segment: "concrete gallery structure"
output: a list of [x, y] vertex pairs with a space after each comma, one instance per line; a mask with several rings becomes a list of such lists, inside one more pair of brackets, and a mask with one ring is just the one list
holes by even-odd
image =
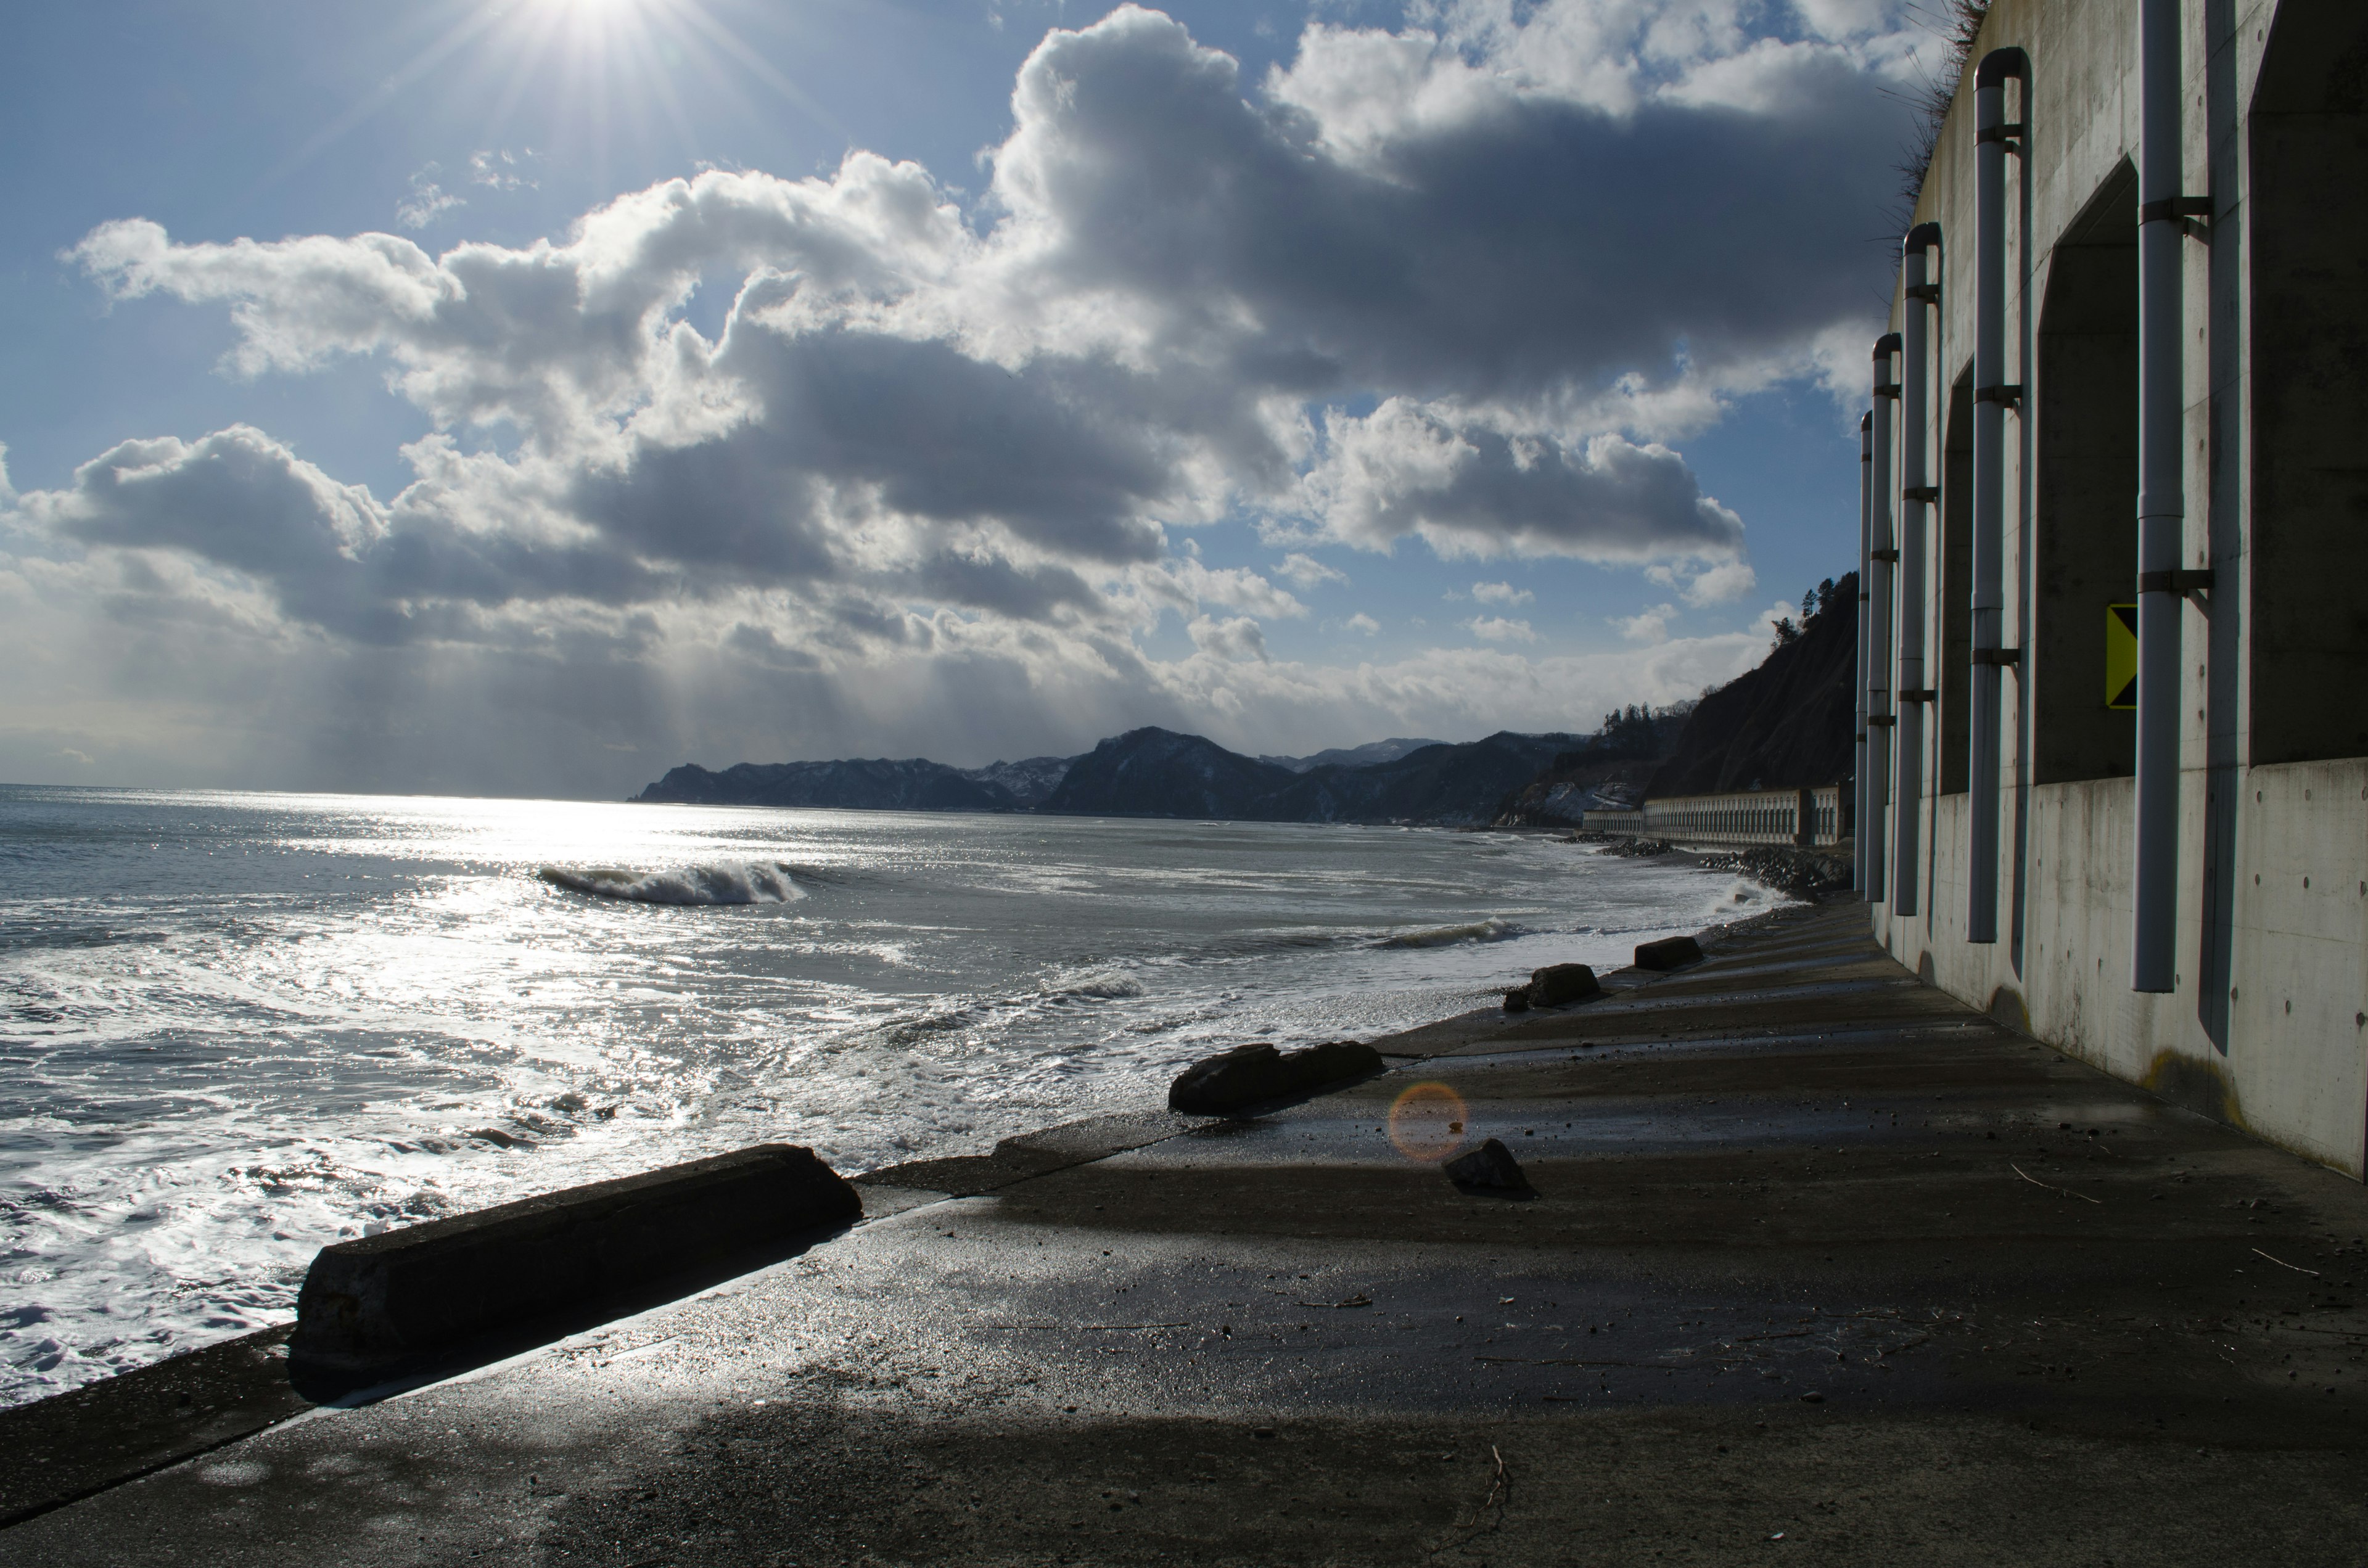
[[2357, 1177], [2368, 1157], [2368, 6], [2358, 0], [1998, 0], [1982, 20], [1914, 208], [1890, 327], [1873, 347], [1872, 410], [1864, 424], [1858, 868], [1880, 941], [1930, 983], [2120, 1076]]

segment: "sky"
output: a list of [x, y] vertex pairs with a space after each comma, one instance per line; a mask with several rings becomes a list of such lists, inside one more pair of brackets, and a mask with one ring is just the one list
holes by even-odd
[[962, 766], [1076, 750], [1144, 723], [1197, 732], [1249, 753], [1299, 754], [1383, 737], [1592, 729], [1610, 707], [1686, 699], [1755, 665], [1805, 587], [1855, 563], [1857, 415], [1896, 258], [1898, 170], [1939, 42], [1917, 0], [1449, 0], [1104, 6], [1021, 0], [128, 0], [22, 11], [0, 77], [0, 781], [620, 798], [678, 764], [919, 755]]

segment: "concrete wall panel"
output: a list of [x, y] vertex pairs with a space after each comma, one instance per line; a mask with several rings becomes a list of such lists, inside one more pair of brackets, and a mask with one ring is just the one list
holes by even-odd
[[[2180, 958], [2175, 992], [2143, 995], [2128, 989], [2133, 787], [2128, 778], [2050, 777], [2035, 744], [2065, 714], [2025, 706], [2024, 678], [2005, 682], [2000, 942], [1965, 941], [1969, 811], [1945, 733], [1933, 743], [1926, 906], [1914, 917], [1871, 907], [1878, 937], [1928, 981], [2124, 1078], [2358, 1176], [2368, 1164], [2368, 596], [2358, 591], [2368, 554], [2368, 133], [2345, 117], [2368, 108], [2368, 6], [2329, 0], [2185, 0], [2188, 191], [2214, 196], [2214, 215], [2186, 249], [2187, 562], [2215, 568], [2217, 583], [2183, 615]], [[2032, 57], [2028, 170], [2009, 160], [2009, 379], [2032, 380], [2036, 302], [2050, 287], [2060, 248], [2108, 237], [2074, 228], [2137, 146], [2136, 0], [1998, 0], [1974, 53], [2018, 44]], [[2050, 512], [2083, 512], [2038, 484], [2032, 453], [2080, 447], [2078, 427], [2042, 438], [2032, 424], [2051, 417], [2045, 389], [2007, 428], [2007, 642], [2030, 646], [2051, 590], [2047, 562], [2069, 560]], [[1970, 85], [1949, 114], [1914, 217], [1944, 226], [1940, 381], [1964, 378], [1972, 338], [1974, 166]], [[1933, 551], [1932, 637], [1944, 724], [1963, 722], [1948, 696], [1965, 653], [1951, 629], [1960, 587], [1944, 539]], [[1941, 467], [1943, 518], [1967, 479], [1953, 452]], [[2087, 561], [2082, 593], [2109, 585], [2117, 568]], [[2280, 230], [2253, 232], [2265, 205]]]

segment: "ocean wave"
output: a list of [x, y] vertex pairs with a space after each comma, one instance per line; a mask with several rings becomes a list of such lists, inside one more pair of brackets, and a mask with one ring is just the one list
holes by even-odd
[[1525, 926], [1492, 916], [1476, 922], [1398, 931], [1378, 939], [1374, 946], [1384, 949], [1423, 949], [1447, 946], [1468, 942], [1493, 942], [1511, 939], [1531, 934]]
[[688, 866], [647, 872], [610, 868], [573, 869], [556, 866], [543, 866], [537, 873], [542, 881], [565, 890], [611, 899], [667, 905], [714, 905], [792, 903], [804, 896], [784, 864], [760, 862], [726, 862]]
[[1090, 980], [1066, 985], [1044, 987], [1038, 994], [1045, 1000], [1055, 1004], [1075, 1000], [1121, 1000], [1140, 997], [1144, 994], [1144, 988], [1134, 981], [1121, 978]]

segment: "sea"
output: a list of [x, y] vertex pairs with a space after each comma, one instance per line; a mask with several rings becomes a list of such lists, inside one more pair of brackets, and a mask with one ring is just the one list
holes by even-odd
[[1549, 835], [1394, 827], [718, 808], [531, 801], [0, 787], [0, 1403], [18, 1403], [290, 1318], [309, 1260], [328, 1243], [766, 1141], [807, 1144], [848, 1175], [921, 1156], [984, 1151], [1002, 1137], [1091, 1113], [1156, 1106], [1182, 1064], [1234, 1044], [1372, 1038], [1486, 1005], [1546, 962], [1624, 963], [1636, 942], [1770, 907], [1782, 895], [1734, 875], [1616, 857]]

